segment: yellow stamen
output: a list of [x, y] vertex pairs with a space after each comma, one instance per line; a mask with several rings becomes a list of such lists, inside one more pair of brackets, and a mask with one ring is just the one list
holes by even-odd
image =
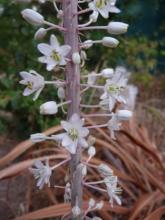
[[105, 0], [97, 0], [96, 3], [96, 7], [101, 9], [105, 7]]
[[59, 53], [55, 51], [53, 51], [51, 57], [53, 59], [58, 62], [61, 60], [61, 57]]
[[78, 137], [78, 133], [77, 129], [73, 128], [71, 128], [68, 133], [69, 133], [69, 135], [73, 141], [77, 139]]

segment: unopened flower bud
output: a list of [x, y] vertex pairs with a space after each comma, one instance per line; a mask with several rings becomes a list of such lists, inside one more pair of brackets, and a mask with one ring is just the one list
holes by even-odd
[[114, 70], [111, 68], [106, 68], [107, 69], [103, 69], [101, 72], [102, 76], [106, 78], [111, 78], [114, 74]]
[[81, 214], [81, 210], [77, 205], [73, 207], [72, 210], [73, 217], [77, 217]]
[[110, 37], [104, 37], [102, 40], [102, 44], [105, 46], [113, 48], [116, 48], [118, 46], [119, 42], [117, 39]]
[[87, 40], [83, 42], [83, 47], [84, 49], [88, 49], [93, 46], [93, 41], [91, 40]]
[[88, 203], [89, 209], [92, 209], [95, 205], [96, 201], [92, 198], [91, 198]]
[[107, 31], [111, 34], [121, 34], [126, 33], [128, 28], [128, 24], [121, 22], [110, 22], [107, 27]]
[[40, 114], [47, 115], [49, 115], [56, 114], [58, 110], [58, 106], [56, 102], [52, 101], [48, 101], [50, 102], [47, 102], [41, 105], [40, 108]]
[[34, 37], [35, 40], [40, 40], [44, 38], [47, 33], [47, 30], [44, 28], [39, 28], [35, 34]]
[[92, 157], [96, 154], [96, 150], [95, 147], [91, 146], [91, 148], [90, 146], [88, 150], [88, 154], [91, 158]]
[[81, 171], [83, 177], [85, 177], [87, 174], [87, 166], [83, 164], [79, 164], [79, 166], [78, 166]]
[[94, 136], [90, 135], [89, 136], [87, 140], [89, 146], [91, 146], [95, 144], [96, 140], [96, 138]]
[[34, 143], [38, 143], [46, 140], [47, 138], [47, 136], [41, 133], [35, 133], [37, 134], [32, 134], [30, 137], [31, 141]]
[[57, 93], [57, 94], [60, 99], [65, 99], [65, 91], [63, 87], [59, 87]]
[[73, 63], [78, 65], [79, 63], [80, 65], [81, 60], [80, 56], [78, 52], [76, 52], [72, 54], [72, 59]]
[[104, 202], [103, 201], [99, 201], [101, 202], [97, 203], [95, 208], [99, 210], [101, 210], [103, 208], [104, 204]]
[[126, 110], [119, 110], [116, 112], [116, 116], [118, 120], [129, 120], [132, 116], [132, 111]]
[[44, 17], [42, 15], [35, 11], [31, 9], [26, 9], [21, 12], [21, 13], [24, 19], [28, 22], [33, 25], [42, 25], [44, 22]]
[[57, 18], [62, 18], [63, 16], [63, 11], [61, 10], [59, 10], [57, 14]]

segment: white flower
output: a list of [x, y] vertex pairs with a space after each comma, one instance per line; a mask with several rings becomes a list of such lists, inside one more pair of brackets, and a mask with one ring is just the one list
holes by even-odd
[[65, 99], [65, 91], [63, 87], [59, 87], [57, 93], [58, 97], [62, 100]]
[[31, 9], [26, 9], [21, 12], [21, 13], [24, 19], [28, 22], [33, 25], [42, 25], [44, 22], [44, 17], [42, 15], [35, 11]]
[[68, 182], [65, 187], [64, 200], [65, 203], [69, 203], [71, 200], [71, 186], [69, 182]]
[[35, 40], [40, 40], [44, 38], [47, 33], [47, 30], [44, 28], [39, 28], [35, 34], [34, 37]]
[[42, 189], [44, 185], [44, 184], [48, 184], [49, 188], [50, 186], [50, 177], [52, 173], [52, 171], [50, 167], [49, 168], [48, 160], [46, 160], [46, 164], [44, 165], [40, 160], [36, 160], [34, 164], [35, 168], [29, 168], [30, 172], [33, 174], [35, 179], [38, 180], [37, 183], [37, 187], [39, 187], [39, 189]]
[[88, 40], [84, 41], [82, 45], [83, 49], [88, 49], [93, 46], [93, 41], [91, 40]]
[[96, 202], [93, 198], [90, 198], [89, 203], [88, 201], [88, 205], [89, 209], [91, 209], [95, 206]]
[[87, 174], [87, 166], [81, 163], [81, 164], [78, 165], [78, 169], [79, 169], [82, 175], [82, 177], [85, 177]]
[[47, 70], [49, 71], [53, 70], [56, 65], [66, 65], [66, 57], [70, 51], [71, 49], [72, 48], [68, 45], [64, 45], [60, 46], [57, 39], [55, 35], [51, 35], [50, 40], [50, 45], [48, 44], [42, 43], [38, 45], [38, 50], [45, 56], [40, 57], [39, 60], [42, 63], [46, 63], [47, 65]]
[[99, 14], [103, 15], [102, 16], [102, 17], [107, 18], [109, 17], [109, 12], [115, 13], [119, 13], [121, 11], [115, 7], [115, 5], [116, 1], [112, 0], [94, 0], [88, 4], [89, 7], [93, 12], [91, 16], [89, 17], [94, 21], [92, 22], [96, 22]]
[[102, 44], [105, 46], [112, 48], [116, 48], [118, 46], [119, 42], [117, 39], [110, 37], [104, 37], [102, 40]]
[[88, 150], [88, 154], [91, 159], [96, 153], [96, 151], [95, 147], [91, 146], [90, 146]]
[[102, 101], [101, 100], [100, 105], [102, 105], [106, 107], [108, 106], [109, 107], [109, 111], [112, 111], [113, 107], [114, 108], [116, 101], [120, 102], [121, 103], [126, 103], [125, 99], [124, 98], [122, 95], [122, 93], [125, 88], [127, 83], [127, 79], [125, 75], [125, 74], [122, 73], [124, 72], [116, 71], [112, 78], [107, 80], [106, 79], [106, 83], [104, 87], [104, 92], [101, 96], [100, 98]]
[[112, 207], [113, 207], [113, 203], [114, 199], [115, 201], [118, 205], [121, 205], [121, 200], [119, 196], [117, 195], [121, 194], [122, 191], [120, 187], [117, 187], [117, 183], [118, 181], [117, 176], [110, 176], [112, 177], [108, 177], [104, 179], [104, 181], [106, 185], [108, 194], [110, 199], [109, 201]]
[[116, 35], [126, 33], [128, 28], [128, 24], [121, 22], [110, 22], [107, 27], [107, 31], [111, 34], [118, 34]]
[[132, 117], [132, 112], [128, 110], [118, 110], [115, 114], [118, 120], [120, 121], [121, 120], [125, 120], [123, 121], [128, 120]]
[[40, 114], [47, 115], [52, 115], [57, 113], [58, 111], [58, 107], [57, 103], [53, 101], [48, 101], [50, 102], [47, 102], [41, 105], [40, 108]]
[[64, 133], [57, 135], [52, 135], [52, 138], [57, 141], [61, 141], [62, 142], [62, 146], [66, 148], [71, 154], [75, 154], [76, 152], [77, 146], [79, 145], [83, 147], [87, 147], [88, 145], [87, 140], [86, 142], [85, 137], [89, 134], [89, 130], [87, 128], [83, 127], [84, 121], [83, 119], [80, 119], [79, 115], [75, 113], [72, 116], [67, 123], [67, 121], [61, 121], [61, 122], [62, 127], [66, 130], [66, 133]]
[[35, 71], [33, 70], [32, 70], [28, 72], [24, 71], [20, 72], [20, 76], [23, 78], [19, 83], [27, 86], [24, 91], [23, 94], [25, 96], [32, 95], [30, 94], [35, 93], [34, 98], [33, 96], [33, 100], [36, 100], [40, 94], [43, 89], [45, 84], [44, 77], [43, 77]]
[[81, 213], [81, 209], [77, 206], [79, 205], [77, 205], [73, 207], [72, 210], [73, 217], [78, 217]]
[[101, 73], [103, 77], [107, 78], [111, 78], [114, 74], [114, 70], [111, 68], [106, 68], [102, 70]]
[[78, 65], [79, 63], [80, 65], [81, 60], [80, 56], [78, 52], [76, 52], [72, 54], [72, 59], [73, 63]]
[[46, 140], [47, 138], [48, 137], [44, 134], [40, 133], [35, 133], [37, 134], [32, 134], [30, 137], [31, 141], [34, 143], [38, 143]]

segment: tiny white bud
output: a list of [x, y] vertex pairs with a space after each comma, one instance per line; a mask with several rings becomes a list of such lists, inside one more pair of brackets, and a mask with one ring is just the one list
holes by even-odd
[[44, 28], [39, 28], [36, 32], [34, 36], [34, 39], [37, 40], [43, 39], [47, 33], [47, 30]]
[[82, 175], [84, 178], [87, 174], [87, 166], [83, 164], [80, 164], [79, 167], [81, 170]]
[[107, 27], [107, 31], [111, 34], [117, 34], [115, 35], [120, 34], [126, 33], [128, 28], [128, 24], [121, 22], [110, 22]]
[[74, 64], [80, 64], [81, 60], [80, 56], [78, 52], [76, 52], [72, 54], [72, 60]]
[[60, 99], [65, 99], [65, 91], [63, 87], [59, 87], [57, 93], [57, 94]]
[[83, 47], [84, 49], [88, 49], [93, 46], [93, 41], [91, 40], [87, 40], [83, 42]]
[[44, 17], [42, 15], [35, 11], [31, 9], [26, 9], [21, 12], [21, 13], [24, 19], [28, 22], [33, 25], [40, 25], [44, 23]]
[[93, 198], [91, 198], [88, 203], [89, 209], [92, 209], [95, 205], [96, 202], [95, 201]]
[[96, 140], [96, 138], [94, 136], [90, 135], [87, 140], [89, 146], [91, 146], [95, 144]]
[[61, 10], [59, 10], [57, 14], [57, 18], [62, 18], [63, 16], [63, 11]]
[[105, 46], [109, 47], [114, 48], [118, 46], [119, 42], [117, 39], [110, 37], [104, 37], [102, 40], [102, 44]]
[[50, 102], [47, 102], [41, 105], [40, 108], [40, 114], [47, 115], [45, 114], [49, 115], [56, 114], [58, 111], [58, 107], [57, 103], [53, 101], [48, 101]]
[[90, 146], [88, 150], [88, 154], [91, 158], [92, 157], [96, 154], [96, 150], [95, 147], [91, 146]]
[[110, 68], [106, 68], [102, 70], [101, 73], [103, 77], [107, 78], [111, 78], [114, 74], [114, 69]]
[[115, 114], [118, 120], [129, 120], [132, 116], [132, 111], [126, 110], [118, 110]]
[[33, 143], [38, 143], [46, 140], [47, 138], [47, 136], [41, 133], [38, 133], [30, 135], [30, 138]]
[[101, 202], [97, 203], [95, 208], [99, 210], [101, 210], [103, 208], [104, 204], [104, 202], [103, 201], [99, 201]]
[[73, 217], [77, 217], [81, 214], [81, 210], [77, 205], [73, 207], [72, 210]]

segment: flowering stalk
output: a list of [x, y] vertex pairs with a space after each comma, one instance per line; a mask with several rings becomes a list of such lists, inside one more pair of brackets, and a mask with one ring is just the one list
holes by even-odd
[[[97, 73], [93, 71], [84, 76], [80, 76], [80, 69], [85, 63], [87, 56], [85, 51], [93, 46], [97, 43], [101, 43], [104, 46], [111, 48], [117, 47], [119, 41], [113, 37], [106, 36], [101, 39], [94, 40], [88, 39], [82, 43], [81, 38], [81, 31], [101, 29], [102, 30], [106, 29], [111, 34], [116, 35], [126, 33], [128, 25], [121, 22], [109, 22], [107, 26], [91, 26], [92, 23], [96, 22], [99, 16], [101, 16], [106, 19], [109, 17], [109, 13], [119, 13], [120, 11], [115, 5], [117, 0], [64, 0], [58, 1], [52, 0], [58, 18], [62, 20], [61, 25], [51, 23], [44, 18], [41, 14], [31, 9], [26, 9], [22, 11], [22, 15], [26, 21], [35, 26], [49, 26], [48, 28], [40, 27], [34, 35], [35, 40], [40, 40], [44, 38], [48, 31], [56, 29], [62, 33], [64, 37], [64, 45], [60, 45], [56, 36], [51, 34], [49, 43], [39, 43], [37, 47], [42, 56], [38, 58], [38, 61], [46, 65], [47, 71], [56, 70], [57, 66], [64, 70], [65, 80], [58, 79], [54, 81], [46, 81], [45, 78], [34, 70], [20, 72], [21, 79], [20, 84], [24, 85], [25, 89], [22, 95], [27, 96], [33, 94], [33, 101], [37, 99], [45, 87], [53, 85], [58, 89], [57, 93], [60, 103], [56, 103], [56, 101], [47, 101], [40, 106], [40, 114], [49, 115], [53, 115], [57, 113], [60, 106], [64, 113], [66, 112], [63, 106], [66, 105], [67, 109], [67, 121], [61, 121], [61, 125], [64, 131], [63, 133], [55, 134], [49, 137], [41, 133], [33, 134], [29, 137], [33, 143], [39, 143], [43, 141], [54, 141], [58, 142], [60, 147], [64, 147], [69, 153], [67, 158], [51, 168], [47, 159], [44, 164], [40, 161], [36, 161], [30, 170], [37, 181], [37, 185], [41, 190], [46, 183], [50, 187], [50, 177], [54, 170], [68, 162], [70, 165], [70, 177], [65, 186], [59, 186], [54, 183], [54, 188], [60, 188], [64, 189], [64, 202], [71, 202], [71, 209], [69, 215], [73, 220], [80, 220], [86, 218], [88, 219], [87, 214], [92, 211], [99, 210], [103, 207], [103, 202], [96, 202], [92, 199], [89, 200], [89, 205], [86, 211], [82, 209], [83, 186], [90, 188], [97, 191], [108, 193], [109, 201], [112, 207], [114, 201], [121, 206], [121, 200], [119, 196], [121, 190], [117, 185], [118, 181], [117, 177], [113, 175], [113, 171], [105, 163], [98, 166], [89, 163], [96, 153], [94, 145], [96, 140], [94, 137], [88, 136], [91, 129], [106, 128], [110, 131], [111, 138], [115, 139], [115, 132], [121, 129], [121, 121], [129, 120], [132, 115], [132, 111], [126, 110], [127, 106], [131, 106], [134, 101], [136, 90], [131, 87], [127, 92], [127, 71], [122, 67], [117, 67], [115, 70], [111, 68], [106, 68]], [[83, 97], [88, 89], [97, 89], [99, 96], [99, 102], [95, 103], [84, 103]], [[102, 179], [95, 182], [85, 182], [84, 179], [88, 171], [88, 166], [98, 171]], [[84, 126], [85, 118], [92, 117], [107, 117], [108, 121], [103, 124]], [[83, 114], [82, 110], [85, 108], [87, 110], [91, 108], [93, 109], [102, 108], [106, 112], [93, 114]], [[78, 20], [79, 16], [89, 12], [89, 22], [79, 25]], [[86, 161], [82, 161], [82, 151], [87, 149], [88, 157]], [[98, 77], [102, 77], [104, 84], [98, 85], [96, 82]], [[88, 8], [81, 10], [80, 3], [88, 3]], [[104, 188], [100, 188], [97, 184], [104, 184]], [[117, 109], [115, 104], [120, 104], [121, 108]], [[130, 95], [132, 88], [134, 96]], [[81, 114], [84, 118], [80, 118]]]
[[[77, 32], [78, 26], [78, 17], [77, 13], [78, 7], [78, 1], [76, 0], [67, 0], [63, 1], [62, 6], [64, 14], [64, 26], [67, 30], [64, 35], [65, 41], [65, 43], [71, 46], [72, 50], [71, 49], [71, 54], [75, 53], [79, 53], [79, 47], [78, 30]], [[65, 70], [66, 80], [68, 84], [66, 94], [67, 92], [67, 99], [72, 101], [72, 104], [69, 106], [68, 111], [68, 119], [75, 113], [80, 114], [80, 107], [79, 109], [80, 101], [80, 65], [72, 62], [68, 62]], [[71, 156], [70, 168], [71, 176], [71, 206], [73, 207], [77, 205], [81, 210], [82, 206], [82, 178], [80, 170], [78, 168], [81, 158], [81, 150], [82, 152], [81, 146], [78, 146], [75, 154]], [[74, 219], [81, 219], [81, 217], [74, 217]]]

